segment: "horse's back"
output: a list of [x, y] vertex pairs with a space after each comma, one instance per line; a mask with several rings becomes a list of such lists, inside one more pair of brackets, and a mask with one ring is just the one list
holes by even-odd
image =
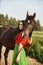
[[10, 48], [12, 48], [13, 49], [15, 45], [15, 40], [17, 33], [17, 28], [13, 28], [11, 27], [3, 34], [2, 39], [2, 43], [5, 47]]

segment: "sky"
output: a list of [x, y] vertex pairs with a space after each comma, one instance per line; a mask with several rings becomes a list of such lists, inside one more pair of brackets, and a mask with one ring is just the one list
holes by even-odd
[[36, 15], [36, 19], [35, 17], [36, 20], [40, 20], [40, 23], [43, 27], [43, 0], [0, 0], [0, 14], [4, 14], [4, 15], [8, 14], [9, 17], [13, 17], [17, 19], [18, 21], [18, 19], [22, 20], [23, 19], [24, 20], [26, 16], [27, 10], [29, 14], [29, 15], [33, 15], [35, 11]]

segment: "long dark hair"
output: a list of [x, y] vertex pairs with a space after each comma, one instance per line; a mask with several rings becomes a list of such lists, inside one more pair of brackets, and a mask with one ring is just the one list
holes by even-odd
[[[19, 20], [18, 26], [15, 30], [15, 35], [16, 35], [24, 30], [24, 24], [23, 21], [20, 21]], [[22, 22], [23, 24], [23, 29], [21, 30], [20, 31], [19, 26], [20, 22]]]
[[[19, 21], [18, 26], [18, 33], [23, 31], [24, 27], [24, 22], [22, 20], [20, 21]], [[21, 31], [19, 28], [20, 23], [21, 21], [22, 22], [23, 26], [23, 29]]]

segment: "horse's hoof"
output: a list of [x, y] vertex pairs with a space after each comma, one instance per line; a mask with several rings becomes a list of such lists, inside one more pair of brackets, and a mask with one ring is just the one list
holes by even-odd
[[1, 59], [0, 61], [0, 65], [1, 65]]

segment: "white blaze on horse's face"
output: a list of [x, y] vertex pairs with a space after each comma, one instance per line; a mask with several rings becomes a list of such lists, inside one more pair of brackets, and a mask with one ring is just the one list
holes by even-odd
[[30, 20], [28, 20], [28, 23], [30, 23]]

